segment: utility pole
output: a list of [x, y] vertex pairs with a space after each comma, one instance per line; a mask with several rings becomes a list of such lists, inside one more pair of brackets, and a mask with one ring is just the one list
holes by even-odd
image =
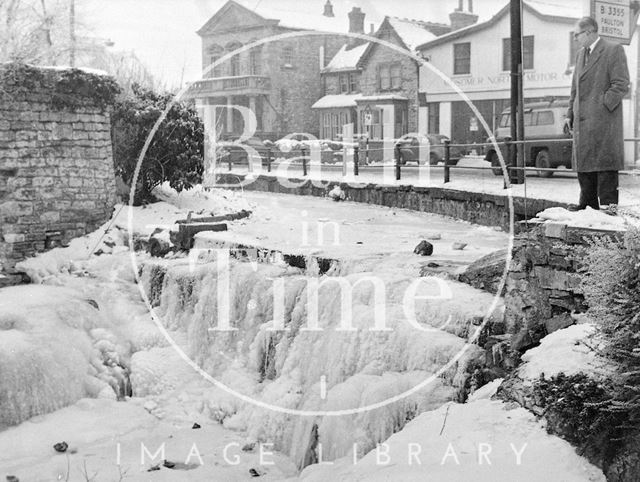
[[75, 25], [75, 0], [70, 0], [69, 11], [69, 22], [70, 55], [69, 57], [70, 67], [75, 67], [76, 42]]
[[[511, 38], [511, 135], [512, 141], [524, 141], [523, 86], [522, 45], [522, 0], [510, 0]], [[513, 144], [510, 153], [509, 165], [519, 168], [509, 172], [509, 179], [512, 184], [520, 184], [524, 183], [525, 173], [524, 169], [525, 165], [524, 156], [525, 149], [523, 144]]]

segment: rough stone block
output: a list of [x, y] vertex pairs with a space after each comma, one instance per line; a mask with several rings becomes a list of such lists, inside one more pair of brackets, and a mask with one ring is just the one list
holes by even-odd
[[564, 313], [547, 320], [544, 322], [547, 333], [552, 333], [558, 330], [563, 329], [575, 324], [575, 320], [567, 313]]
[[49, 212], [42, 213], [40, 216], [40, 221], [47, 224], [59, 222], [60, 220], [60, 213], [57, 211], [47, 211]]
[[6, 233], [1, 236], [3, 237], [5, 242], [9, 243], [13, 243], [24, 242], [25, 240], [25, 235], [23, 234], [10, 233]]
[[553, 223], [549, 222], [544, 225], [544, 232], [546, 237], [552, 238], [565, 239], [566, 237], [567, 225], [558, 223]]

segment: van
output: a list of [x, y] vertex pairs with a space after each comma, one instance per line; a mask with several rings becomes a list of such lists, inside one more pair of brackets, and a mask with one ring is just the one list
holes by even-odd
[[[572, 165], [572, 138], [570, 133], [565, 130], [564, 123], [568, 106], [568, 100], [553, 100], [524, 104], [524, 121], [525, 141], [532, 141], [525, 144], [525, 166], [543, 169], [557, 168], [561, 166], [571, 169]], [[494, 134], [505, 161], [509, 167], [509, 159], [508, 148], [500, 143], [511, 139], [511, 119], [510, 108], [506, 108], [500, 115], [499, 125]], [[499, 158], [494, 146], [489, 145], [485, 159], [491, 163], [493, 173], [498, 176], [502, 175]], [[552, 177], [553, 171], [540, 170], [537, 174], [541, 177]]]

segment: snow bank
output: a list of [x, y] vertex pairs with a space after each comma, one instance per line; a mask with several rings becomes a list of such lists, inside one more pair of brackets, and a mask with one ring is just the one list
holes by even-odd
[[75, 291], [65, 288], [29, 285], [0, 289], [0, 426], [15, 425], [35, 415], [50, 412], [74, 402], [84, 396], [114, 398], [125, 390], [127, 382], [126, 371], [128, 348], [125, 342], [116, 333], [91, 300], [83, 299]]
[[561, 372], [569, 376], [579, 373], [589, 374], [597, 378], [606, 377], [612, 373], [613, 367], [597, 354], [599, 341], [593, 336], [597, 328], [592, 324], [586, 323], [575, 325], [553, 332], [542, 339], [540, 345], [527, 351], [522, 357], [522, 363], [519, 367], [517, 373], [519, 377], [530, 383], [538, 379], [542, 373], [547, 378], [553, 377]]
[[626, 224], [631, 220], [623, 216], [612, 216], [588, 207], [583, 210], [573, 212], [561, 207], [553, 207], [545, 210], [537, 214], [537, 218], [546, 221], [557, 222], [571, 226], [607, 230], [616, 230], [625, 229]]
[[355, 462], [352, 453], [331, 465], [320, 464], [307, 467], [301, 474], [300, 479], [305, 482], [323, 482], [329, 480], [403, 481], [426, 480], [444, 481], [453, 480], [467, 480], [492, 482], [498, 480], [516, 480], [524, 482], [537, 482], [543, 480], [561, 480], [565, 482], [605, 481], [602, 471], [578, 455], [570, 444], [557, 437], [547, 434], [543, 425], [536, 420], [534, 415], [522, 408], [511, 409], [500, 401], [481, 400], [466, 404], [450, 403], [434, 411], [421, 414], [383, 444]]

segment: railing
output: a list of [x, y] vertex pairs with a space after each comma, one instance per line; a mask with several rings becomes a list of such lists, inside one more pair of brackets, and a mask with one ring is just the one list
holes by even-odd
[[[509, 179], [513, 179], [513, 173], [523, 172], [525, 181], [527, 173], [553, 172], [571, 173], [571, 170], [559, 170], [555, 168], [547, 168], [527, 166], [523, 167], [509, 165], [509, 151], [518, 145], [537, 144], [543, 143], [547, 144], [572, 142], [572, 139], [535, 139], [537, 140], [507, 141], [466, 144], [453, 144], [449, 141], [445, 141], [444, 144], [431, 144], [430, 148], [444, 148], [443, 166], [430, 164], [429, 168], [435, 170], [442, 167], [444, 184], [451, 182], [451, 173], [457, 170], [467, 170], [485, 172], [498, 169], [502, 170], [502, 166], [457, 166], [451, 161], [451, 148], [480, 148], [497, 146], [508, 152], [504, 156]], [[375, 151], [389, 151], [389, 148], [368, 148], [362, 149], [357, 145], [349, 148], [352, 155], [352, 170], [353, 176], [359, 176], [363, 165], [369, 169], [383, 166], [372, 166], [362, 162], [361, 159], [368, 159], [370, 154]], [[300, 156], [297, 156], [304, 177], [308, 176], [312, 161], [309, 146], [300, 148]], [[403, 165], [399, 145], [394, 143], [393, 152], [395, 179], [398, 181], [402, 179]], [[277, 153], [269, 149], [263, 161], [267, 168], [267, 172], [271, 172]], [[618, 172], [622, 175], [640, 176], [640, 167], [632, 170], [624, 170]], [[346, 160], [341, 163], [332, 163], [332, 165], [341, 165], [343, 173], [346, 174]], [[625, 142], [640, 143], [640, 138], [627, 138]], [[250, 172], [252, 170], [251, 163], [246, 161], [234, 164], [247, 164]], [[233, 170], [233, 161], [227, 160], [229, 171]], [[503, 188], [507, 188], [508, 184], [505, 179]], [[430, 162], [427, 158], [425, 162]]]
[[219, 77], [199, 80], [193, 83], [189, 87], [188, 94], [193, 96], [199, 94], [224, 92], [229, 93], [235, 91], [241, 91], [254, 90], [261, 93], [267, 92], [270, 88], [270, 77], [249, 75], [247, 76]]

